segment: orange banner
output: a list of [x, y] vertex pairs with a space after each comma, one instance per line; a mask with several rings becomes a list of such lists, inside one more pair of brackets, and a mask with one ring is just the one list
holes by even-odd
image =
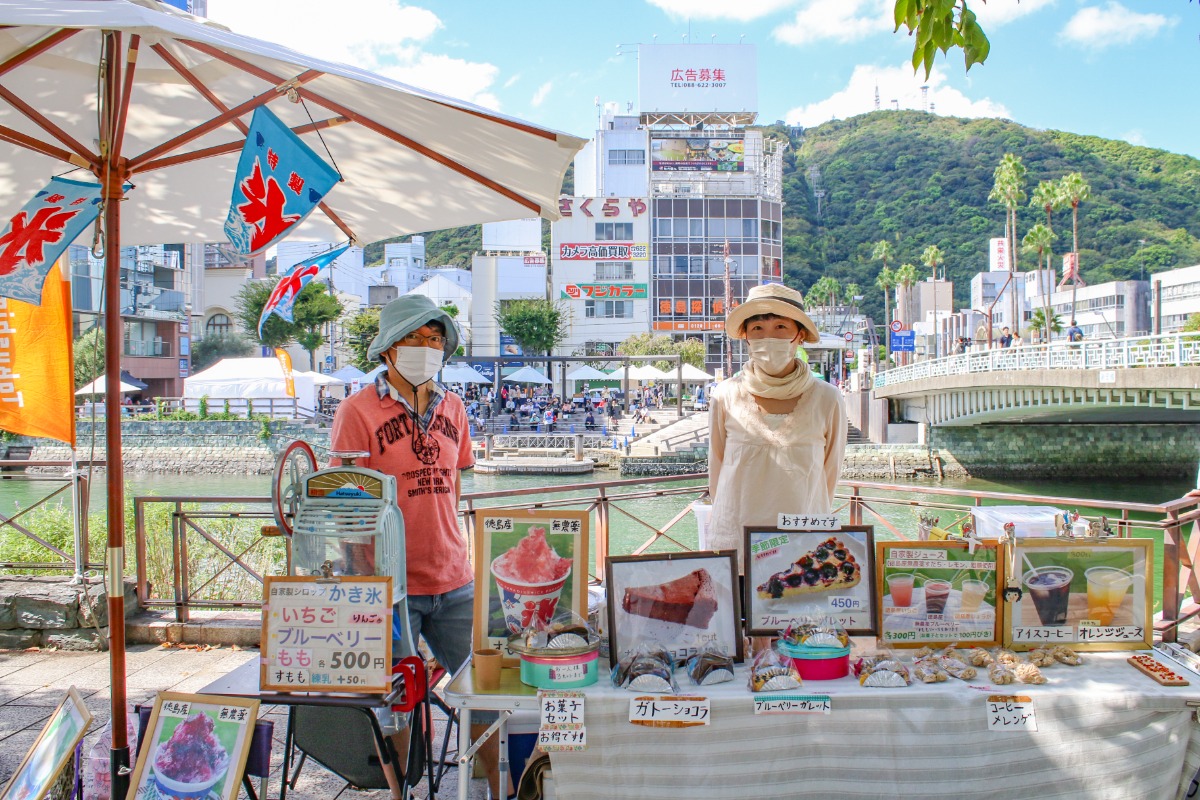
[[35, 306], [21, 301], [0, 297], [0, 428], [13, 433], [54, 439], [75, 446], [74, 377], [71, 328], [71, 293], [61, 260], [49, 273], [42, 288], [41, 306]]
[[285, 382], [286, 390], [288, 397], [296, 398], [292, 366], [292, 362], [289, 354], [283, 348], [275, 348], [275, 354], [281, 365]]

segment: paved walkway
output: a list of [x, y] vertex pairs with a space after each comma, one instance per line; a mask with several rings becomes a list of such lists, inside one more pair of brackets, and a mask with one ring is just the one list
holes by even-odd
[[[73, 685], [80, 692], [94, 718], [85, 743], [85, 754], [109, 718], [110, 686], [108, 654], [37, 651], [0, 651], [0, 788], [6, 784], [68, 688]], [[127, 693], [131, 709], [134, 704], [151, 702], [158, 691], [194, 692], [258, 655], [257, 649], [240, 650], [226, 647], [205, 650], [183, 647], [132, 645], [127, 653]], [[328, 800], [338, 795], [345, 783], [310, 760], [302, 771], [295, 790], [289, 790], [288, 796], [297, 800]], [[270, 782], [271, 795], [278, 796], [287, 708], [280, 706], [262, 706], [259, 717], [275, 721], [275, 731]], [[452, 767], [443, 780], [438, 797], [454, 798], [457, 790], [457, 770]], [[365, 800], [387, 800], [390, 792], [348, 790], [343, 796]], [[484, 800], [487, 794], [485, 781], [473, 780], [471, 800]], [[438, 745], [445, 720], [435, 708]], [[427, 798], [428, 788], [423, 782], [416, 790], [416, 797]]]

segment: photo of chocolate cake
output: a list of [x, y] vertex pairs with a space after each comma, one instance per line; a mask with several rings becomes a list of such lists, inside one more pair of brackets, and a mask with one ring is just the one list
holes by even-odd
[[680, 624], [705, 630], [718, 608], [711, 577], [707, 570], [699, 569], [664, 584], [625, 588], [621, 606], [625, 612], [654, 620]]

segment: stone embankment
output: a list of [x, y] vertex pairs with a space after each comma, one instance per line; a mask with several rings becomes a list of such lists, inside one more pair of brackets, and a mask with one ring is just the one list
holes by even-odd
[[[64, 650], [96, 650], [108, 636], [107, 592], [103, 583], [71, 584], [60, 577], [20, 576], [2, 576], [0, 580], [0, 650], [42, 647]], [[125, 581], [125, 608], [127, 616], [138, 610], [134, 580]]]

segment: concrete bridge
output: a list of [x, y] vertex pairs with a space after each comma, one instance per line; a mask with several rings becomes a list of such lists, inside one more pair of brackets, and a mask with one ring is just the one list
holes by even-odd
[[967, 426], [982, 423], [1074, 423], [1107, 424], [1140, 423], [1177, 424], [1200, 423], [1200, 332], [1016, 347], [958, 354], [892, 369], [875, 376], [873, 398], [899, 402], [903, 419], [935, 426]]

